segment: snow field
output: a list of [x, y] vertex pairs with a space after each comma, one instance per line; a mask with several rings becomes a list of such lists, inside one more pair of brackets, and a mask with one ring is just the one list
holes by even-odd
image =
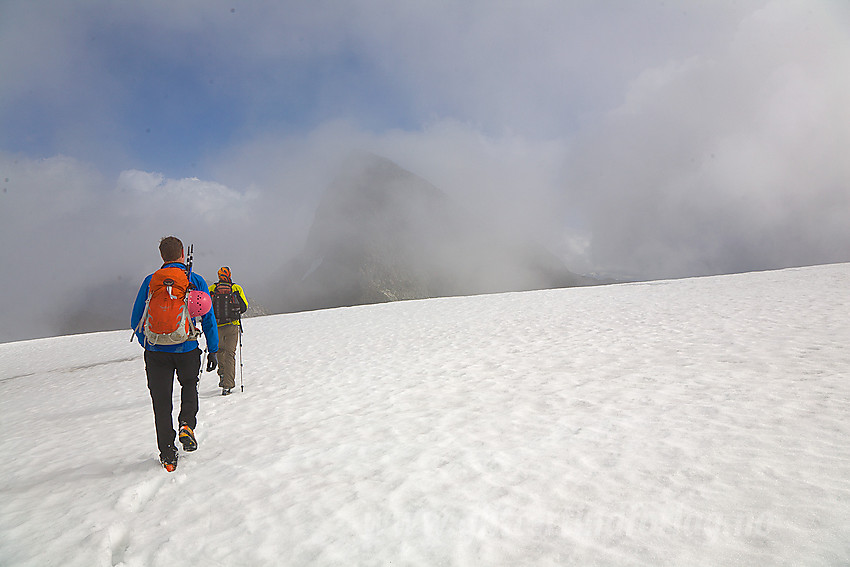
[[202, 374], [197, 453], [182, 454], [176, 474], [159, 468], [141, 348], [128, 342], [130, 331], [0, 344], [0, 422], [3, 430], [0, 499], [0, 565], [12, 565], [838, 565], [850, 563], [850, 457], [848, 416], [850, 393], [850, 264], [769, 272], [599, 287], [416, 301], [249, 319], [243, 341], [245, 392], [221, 398], [215, 374]]

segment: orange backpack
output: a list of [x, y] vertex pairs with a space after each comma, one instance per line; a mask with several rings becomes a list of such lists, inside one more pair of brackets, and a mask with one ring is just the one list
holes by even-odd
[[202, 333], [194, 325], [189, 314], [187, 296], [191, 286], [186, 270], [178, 267], [165, 267], [156, 271], [151, 278], [145, 311], [140, 322], [149, 345], [173, 345], [196, 339]]

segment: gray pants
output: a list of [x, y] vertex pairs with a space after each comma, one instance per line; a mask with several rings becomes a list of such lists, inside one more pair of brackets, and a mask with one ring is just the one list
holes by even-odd
[[236, 349], [238, 345], [240, 328], [238, 325], [230, 324], [218, 326], [219, 343], [218, 360], [219, 387], [229, 389], [235, 388], [236, 384], [235, 380], [236, 376]]

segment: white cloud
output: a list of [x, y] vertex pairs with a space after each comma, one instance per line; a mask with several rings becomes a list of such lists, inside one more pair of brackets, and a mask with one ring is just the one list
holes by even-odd
[[840, 101], [850, 98], [850, 35], [836, 32], [835, 11], [825, 6], [814, 9], [810, 3], [775, 1], [743, 21], [733, 42], [700, 56], [646, 71], [635, 81], [622, 106], [613, 110], [603, 126], [584, 136], [571, 161], [569, 188], [592, 214], [592, 253], [597, 264], [658, 276], [675, 276], [843, 260], [848, 256], [839, 243], [850, 242], [850, 227], [832, 221], [836, 212], [850, 219], [850, 166], [845, 156], [850, 139], [850, 111]]
[[[346, 153], [357, 148], [384, 155], [499, 223], [535, 233], [583, 270], [605, 269], [668, 276], [849, 259], [850, 104], [850, 5], [836, 0], [724, 0], [708, 3], [491, 2], [435, 3], [385, 0], [329, 4], [313, 3], [154, 2], [118, 4], [93, 1], [82, 3], [13, 1], [4, 3], [0, 20], [0, 119], [5, 124], [45, 119], [50, 144], [41, 145], [36, 129], [3, 139], [4, 147], [48, 148], [52, 151], [0, 155], [2, 237], [9, 245], [0, 260], [34, 269], [45, 263], [63, 275], [61, 282], [46, 277], [31, 285], [40, 302], [64, 301], [63, 294], [83, 277], [99, 278], [105, 257], [109, 272], [140, 278], [157, 262], [156, 241], [172, 232], [196, 244], [198, 268], [209, 273], [227, 263], [257, 285], [301, 244], [320, 195]], [[218, 130], [219, 116], [201, 121], [196, 138], [178, 139], [173, 147], [197, 149], [197, 170], [185, 176], [146, 163], [135, 153], [145, 143], [126, 121], [179, 119], [197, 109], [169, 104], [200, 82], [234, 110], [232, 130]], [[119, 49], [157, 63], [142, 81], [120, 65]], [[137, 93], [160, 95], [172, 117], [125, 105]], [[43, 114], [11, 116], [23, 100], [39, 101]]]
[[192, 179], [167, 179], [162, 174], [133, 170], [124, 171], [114, 183], [89, 165], [65, 156], [38, 160], [0, 153], [0, 238], [5, 244], [0, 251], [0, 265], [11, 266], [27, 275], [25, 285], [18, 286], [15, 301], [6, 306], [6, 314], [15, 325], [0, 335], [0, 341], [15, 336], [39, 336], [53, 333], [66, 322], [67, 312], [81, 310], [80, 302], [88, 292], [112, 285], [124, 288], [136, 285], [159, 264], [157, 248], [159, 238], [171, 234], [179, 235], [186, 244], [197, 242], [199, 270], [214, 274], [218, 262], [247, 263], [252, 250], [243, 247], [242, 233], [256, 234], [259, 230], [272, 241], [276, 232], [273, 227], [255, 227], [250, 224], [256, 196], [235, 191], [219, 183]]
[[188, 217], [199, 217], [208, 222], [215, 222], [224, 220], [239, 221], [246, 221], [247, 205], [254, 196], [244, 195], [217, 182], [205, 181], [195, 178], [170, 179], [159, 173], [136, 170], [125, 170], [118, 175], [117, 190], [136, 194], [135, 199], [153, 200], [158, 208], [172, 210]]

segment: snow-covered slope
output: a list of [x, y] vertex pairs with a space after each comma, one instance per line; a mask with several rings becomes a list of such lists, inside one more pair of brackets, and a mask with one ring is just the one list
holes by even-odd
[[243, 341], [244, 393], [220, 398], [215, 375], [202, 375], [198, 451], [184, 456], [172, 475], [159, 468], [140, 346], [128, 342], [130, 330], [0, 344], [0, 564], [5, 566], [210, 565], [847, 565], [850, 560], [850, 264], [718, 277], [406, 302], [249, 319]]

